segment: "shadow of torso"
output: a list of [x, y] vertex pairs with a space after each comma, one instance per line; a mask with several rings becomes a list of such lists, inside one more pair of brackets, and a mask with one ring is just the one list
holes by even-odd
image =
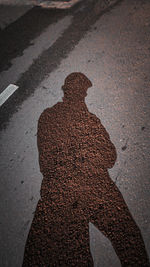
[[[99, 206], [102, 194], [107, 194], [108, 188], [108, 183], [114, 184], [109, 177], [107, 169], [112, 167], [114, 165], [116, 158], [116, 151], [114, 146], [111, 142], [108, 134], [98, 118], [89, 112], [84, 102], [72, 104], [60, 102], [53, 107], [44, 111], [39, 121], [38, 134], [38, 141], [39, 155], [40, 169], [44, 177], [41, 189], [41, 196], [43, 200], [48, 193], [50, 195], [58, 209], [60, 208], [59, 212], [64, 212], [64, 208], [68, 209], [76, 206], [76, 215], [79, 215], [81, 221], [81, 213], [84, 217], [89, 223], [90, 216], [92, 213], [93, 207]], [[48, 182], [49, 188], [47, 185]]]
[[[38, 143], [40, 170], [43, 175], [43, 179], [41, 189], [41, 199], [38, 204], [28, 239], [33, 240], [34, 244], [34, 253], [35, 255], [39, 250], [39, 255], [34, 257], [34, 261], [44, 261], [45, 266], [93, 266], [93, 262], [90, 251], [89, 244], [89, 224], [104, 204], [104, 198], [107, 194], [108, 188], [108, 183], [112, 183], [108, 175], [107, 168], [112, 167], [116, 159], [116, 154], [114, 146], [111, 142], [108, 134], [98, 118], [89, 112], [84, 102], [72, 103], [66, 101], [57, 104], [51, 108], [47, 109], [41, 114], [38, 125]], [[40, 229], [35, 229], [38, 224]], [[32, 267], [35, 263], [34, 264], [31, 259]]]

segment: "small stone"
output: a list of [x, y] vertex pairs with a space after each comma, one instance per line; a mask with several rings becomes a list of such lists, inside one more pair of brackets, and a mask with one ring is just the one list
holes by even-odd
[[122, 151], [124, 151], [128, 148], [127, 147], [126, 145], [122, 147]]

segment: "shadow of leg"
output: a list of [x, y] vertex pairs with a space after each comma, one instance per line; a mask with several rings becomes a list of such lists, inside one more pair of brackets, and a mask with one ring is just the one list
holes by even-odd
[[129, 210], [120, 192], [117, 187], [110, 178], [108, 175], [107, 179], [107, 183], [105, 183], [105, 189], [101, 188], [100, 192], [101, 196], [101, 203], [94, 211], [92, 216], [91, 221], [111, 242], [121, 262], [122, 266], [150, 266], [142, 237], [139, 229], [131, 215]]
[[31, 266], [56, 267], [78, 267], [90, 267], [94, 266], [92, 258], [90, 251], [89, 238], [89, 226], [87, 222], [81, 218], [76, 217], [75, 213], [71, 212], [70, 215], [67, 210], [56, 210], [60, 208], [57, 208], [55, 211], [56, 206], [49, 202], [40, 200], [37, 206], [36, 212], [34, 217], [28, 237], [25, 250], [24, 258], [23, 267]]

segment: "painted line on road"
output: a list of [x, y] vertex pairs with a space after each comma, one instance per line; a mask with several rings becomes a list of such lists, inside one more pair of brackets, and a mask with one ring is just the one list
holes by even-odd
[[2, 106], [8, 99], [8, 98], [20, 87], [13, 84], [10, 84], [0, 95], [0, 106]]

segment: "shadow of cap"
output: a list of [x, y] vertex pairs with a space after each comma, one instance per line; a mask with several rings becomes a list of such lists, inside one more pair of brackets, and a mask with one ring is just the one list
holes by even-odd
[[75, 88], [75, 91], [80, 90], [87, 90], [90, 86], [91, 88], [92, 84], [90, 80], [82, 73], [78, 72], [74, 72], [74, 73], [69, 74], [66, 78], [63, 86], [62, 87], [63, 91], [69, 90], [73, 90], [73, 92]]

